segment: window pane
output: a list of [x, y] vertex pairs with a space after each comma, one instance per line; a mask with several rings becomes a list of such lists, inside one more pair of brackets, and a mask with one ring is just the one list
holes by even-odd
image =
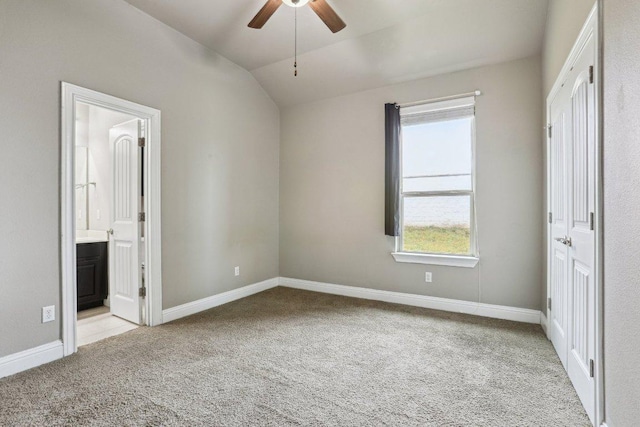
[[406, 252], [416, 252], [467, 255], [471, 254], [470, 245], [471, 203], [471, 196], [466, 195], [462, 196], [410, 197], [403, 198], [403, 246], [402, 250]]
[[403, 191], [471, 190], [472, 139], [471, 134], [472, 118], [459, 119], [413, 125], [403, 126], [402, 131], [402, 151]]

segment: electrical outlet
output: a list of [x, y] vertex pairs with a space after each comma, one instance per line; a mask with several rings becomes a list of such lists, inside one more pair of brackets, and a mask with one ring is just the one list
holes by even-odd
[[426, 272], [425, 275], [425, 282], [430, 283], [432, 282], [432, 273], [430, 272]]
[[235, 272], [235, 276], [239, 276], [240, 274], [240, 267], [238, 266], [236, 266], [234, 272]]
[[99, 220], [101, 219], [101, 214], [100, 209], [97, 209], [96, 214], [96, 219]]
[[55, 320], [55, 306], [47, 306], [42, 308], [42, 323], [45, 323], [50, 322]]

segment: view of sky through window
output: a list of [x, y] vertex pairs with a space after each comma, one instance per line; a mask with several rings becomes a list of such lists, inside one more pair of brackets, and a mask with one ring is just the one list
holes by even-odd
[[462, 189], [471, 191], [471, 118], [460, 119], [406, 126], [402, 130], [403, 191], [433, 191]]

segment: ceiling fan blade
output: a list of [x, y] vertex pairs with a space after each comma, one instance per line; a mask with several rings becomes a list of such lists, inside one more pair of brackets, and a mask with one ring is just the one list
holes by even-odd
[[282, 0], [268, 0], [265, 4], [255, 16], [248, 25], [248, 27], [258, 29], [262, 28], [269, 19], [282, 4]]
[[345, 28], [346, 24], [344, 22], [331, 7], [325, 0], [310, 0], [309, 5], [313, 10], [327, 26], [333, 33], [335, 33]]

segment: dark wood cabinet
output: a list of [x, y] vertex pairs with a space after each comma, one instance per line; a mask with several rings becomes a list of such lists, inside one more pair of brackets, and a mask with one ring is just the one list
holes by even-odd
[[77, 305], [79, 311], [103, 305], [103, 301], [108, 295], [108, 258], [107, 242], [97, 242], [93, 243], [87, 243], [77, 244]]

